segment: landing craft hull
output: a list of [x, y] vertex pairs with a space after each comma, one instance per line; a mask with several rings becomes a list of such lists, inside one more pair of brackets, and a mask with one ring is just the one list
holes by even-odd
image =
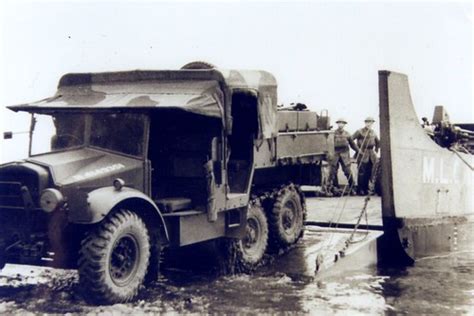
[[379, 78], [382, 181], [382, 214], [385, 233], [379, 244], [383, 262], [407, 264], [419, 258], [449, 251], [473, 250], [474, 244], [473, 173], [469, 165], [473, 164], [472, 155], [456, 153], [437, 144], [429, 137], [420, 124], [420, 120], [415, 111], [411, 98], [407, 75], [386, 71], [379, 71]]

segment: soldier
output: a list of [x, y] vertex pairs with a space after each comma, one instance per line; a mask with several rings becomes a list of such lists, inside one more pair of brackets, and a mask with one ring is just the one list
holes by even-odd
[[369, 190], [369, 183], [372, 179], [372, 175], [377, 162], [377, 157], [376, 153], [378, 152], [380, 143], [379, 139], [372, 127], [375, 120], [371, 117], [367, 117], [365, 120], [365, 127], [356, 131], [352, 137], [357, 143], [360, 149], [360, 151], [357, 157], [357, 161], [359, 169], [358, 174], [358, 193], [361, 195], [366, 195]]
[[351, 170], [351, 164], [350, 151], [349, 147], [351, 147], [354, 151], [359, 152], [359, 148], [352, 138], [350, 134], [344, 128], [347, 123], [345, 119], [340, 118], [336, 122], [339, 127], [335, 130], [334, 139], [335, 150], [334, 157], [331, 161], [330, 176], [330, 185], [334, 192], [335, 190], [334, 184], [337, 186], [337, 174], [339, 163], [348, 181], [348, 184], [351, 189], [351, 193], [353, 193], [353, 178]]

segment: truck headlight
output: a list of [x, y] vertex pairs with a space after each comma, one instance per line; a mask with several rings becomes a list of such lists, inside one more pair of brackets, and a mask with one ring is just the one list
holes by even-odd
[[116, 191], [120, 191], [123, 187], [125, 185], [125, 181], [124, 180], [120, 178], [116, 178], [113, 182], [113, 185]]
[[44, 211], [49, 213], [55, 210], [64, 200], [64, 198], [61, 192], [56, 189], [48, 188], [50, 189], [45, 189], [42, 193], [40, 199], [40, 205], [41, 207]]

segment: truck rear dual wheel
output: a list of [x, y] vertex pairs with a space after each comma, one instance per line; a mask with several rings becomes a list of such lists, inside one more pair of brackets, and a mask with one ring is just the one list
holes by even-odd
[[79, 277], [81, 285], [87, 293], [86, 299], [94, 303], [104, 303], [109, 304], [129, 301], [135, 297], [145, 278], [150, 260], [150, 240], [147, 228], [144, 223], [138, 215], [128, 210], [120, 210], [108, 216], [96, 229], [89, 232], [81, 244], [79, 263]]
[[294, 186], [288, 186], [280, 191], [279, 195], [276, 198], [272, 208], [269, 213], [270, 239], [274, 248], [284, 248], [296, 243], [303, 234], [304, 222], [304, 210], [301, 196]]
[[262, 206], [257, 202], [252, 202], [248, 210], [246, 232], [245, 237], [237, 243], [237, 263], [238, 269], [244, 272], [251, 272], [260, 265], [266, 251], [268, 243], [268, 224], [265, 212]]

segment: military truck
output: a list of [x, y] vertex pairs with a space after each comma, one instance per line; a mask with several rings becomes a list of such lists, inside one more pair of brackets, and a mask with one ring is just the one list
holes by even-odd
[[266, 71], [242, 71], [217, 69], [205, 63], [193, 62], [178, 70], [65, 74], [60, 80], [55, 96], [40, 101], [7, 107], [11, 110], [31, 113], [29, 158], [0, 165], [0, 268], [7, 263], [26, 264], [78, 269], [80, 283], [86, 291], [85, 297], [92, 302], [105, 303], [125, 302], [133, 299], [144, 281], [157, 278], [161, 253], [165, 247], [176, 248], [216, 239], [235, 241], [237, 262], [249, 271], [258, 265], [266, 252], [280, 249], [296, 243], [303, 233], [305, 210], [304, 196], [298, 186], [305, 184], [318, 184], [321, 180], [321, 163], [333, 152], [333, 134], [329, 129], [329, 117], [297, 107], [278, 111], [276, 79]]

